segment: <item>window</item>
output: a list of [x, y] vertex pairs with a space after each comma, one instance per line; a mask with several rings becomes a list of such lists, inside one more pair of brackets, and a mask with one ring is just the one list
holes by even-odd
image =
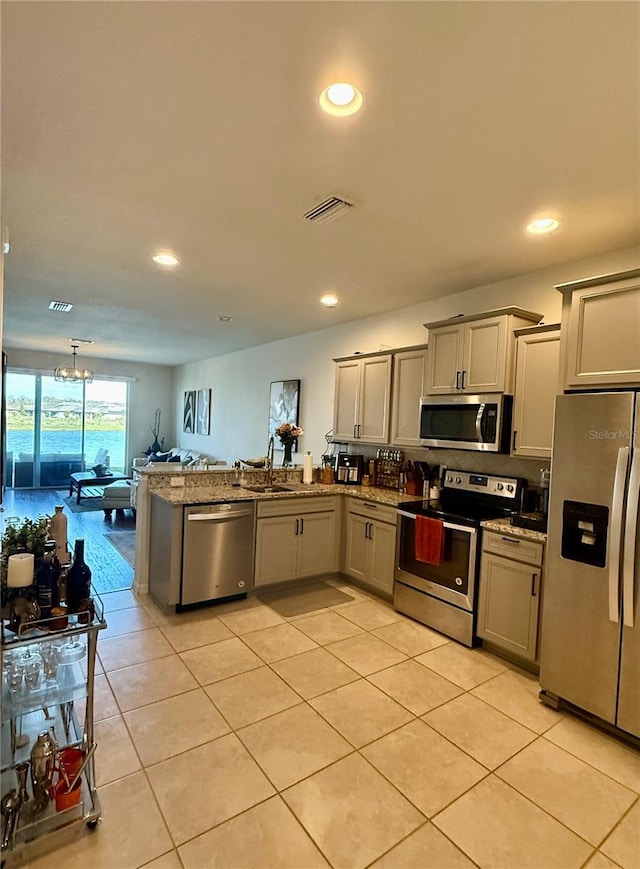
[[90, 468], [99, 449], [108, 449], [109, 465], [114, 472], [123, 472], [126, 458], [128, 382], [96, 379], [91, 383], [58, 383], [52, 376], [8, 371], [6, 379], [6, 466], [5, 487], [67, 487], [70, 473]]

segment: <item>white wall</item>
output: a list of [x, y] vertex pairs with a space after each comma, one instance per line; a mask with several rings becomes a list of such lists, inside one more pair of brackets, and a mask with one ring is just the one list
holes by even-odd
[[[639, 267], [638, 249], [632, 248], [567, 264], [368, 318], [186, 365], [176, 369], [175, 422], [179, 445], [207, 453], [230, 463], [238, 459], [264, 455], [267, 447], [269, 388], [271, 380], [301, 379], [300, 424], [305, 433], [298, 443], [300, 452], [311, 451], [317, 463], [325, 449], [324, 434], [333, 427], [334, 357], [427, 343], [428, 335], [422, 324], [462, 313], [467, 314], [513, 305], [541, 313], [547, 323], [560, 322], [561, 294], [554, 290], [554, 284]], [[182, 434], [183, 391], [212, 387], [211, 436]], [[301, 464], [302, 459], [299, 453], [293, 460]]]
[[[127, 445], [127, 466], [130, 466], [132, 457], [142, 455], [154, 439], [149, 427], [153, 424], [156, 408], [161, 409], [161, 436], [165, 436], [165, 447], [169, 448], [174, 445], [175, 433], [173, 367], [89, 358], [83, 353], [80, 361], [82, 365], [91, 369], [96, 376], [133, 378], [129, 385], [129, 437]], [[6, 348], [9, 368], [17, 368], [50, 373], [65, 361], [64, 355]]]

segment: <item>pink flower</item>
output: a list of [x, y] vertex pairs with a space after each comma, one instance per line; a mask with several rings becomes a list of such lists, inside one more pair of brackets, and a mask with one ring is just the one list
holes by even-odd
[[291, 442], [304, 434], [303, 430], [300, 427], [288, 422], [283, 423], [275, 429], [275, 434], [280, 440], [283, 443]]

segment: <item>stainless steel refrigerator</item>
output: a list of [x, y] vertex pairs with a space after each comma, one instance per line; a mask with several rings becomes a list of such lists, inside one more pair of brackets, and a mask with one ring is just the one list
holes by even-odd
[[630, 392], [559, 395], [556, 402], [542, 628], [540, 682], [544, 697], [552, 701], [558, 697], [633, 735], [640, 737], [640, 542], [638, 519], [640, 484], [640, 393]]

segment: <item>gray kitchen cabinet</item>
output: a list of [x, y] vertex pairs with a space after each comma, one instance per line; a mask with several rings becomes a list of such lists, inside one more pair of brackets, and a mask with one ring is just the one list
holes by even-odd
[[499, 534], [485, 531], [483, 535], [477, 629], [478, 636], [493, 647], [525, 662], [534, 663], [538, 661], [538, 633], [542, 582], [543, 544], [521, 537]]
[[388, 443], [391, 388], [391, 354], [386, 353], [336, 359], [333, 438], [337, 441], [382, 444]]
[[562, 328], [562, 357], [565, 389], [637, 386], [640, 382], [640, 270], [636, 270], [558, 285], [556, 289], [563, 293]]
[[429, 346], [424, 394], [448, 394], [459, 393], [478, 394], [496, 392], [513, 393], [513, 381], [515, 341], [512, 330], [526, 327], [541, 320], [541, 315], [515, 307], [510, 307], [487, 312], [424, 324], [429, 331]]
[[555, 398], [559, 390], [560, 336], [560, 324], [555, 324], [516, 330], [516, 370], [513, 417], [512, 455], [517, 456], [551, 459]]
[[338, 500], [332, 496], [309, 499], [284, 499], [257, 503], [256, 548], [254, 578], [254, 585], [258, 587], [337, 571], [336, 509]]
[[392, 508], [371, 502], [352, 499], [348, 500], [346, 519], [346, 540], [344, 566], [344, 572], [355, 580], [388, 597], [393, 594], [396, 539], [396, 511]]
[[427, 346], [422, 346], [393, 353], [392, 405], [390, 443], [400, 446], [420, 446], [419, 432], [420, 398], [423, 394], [427, 357]]

